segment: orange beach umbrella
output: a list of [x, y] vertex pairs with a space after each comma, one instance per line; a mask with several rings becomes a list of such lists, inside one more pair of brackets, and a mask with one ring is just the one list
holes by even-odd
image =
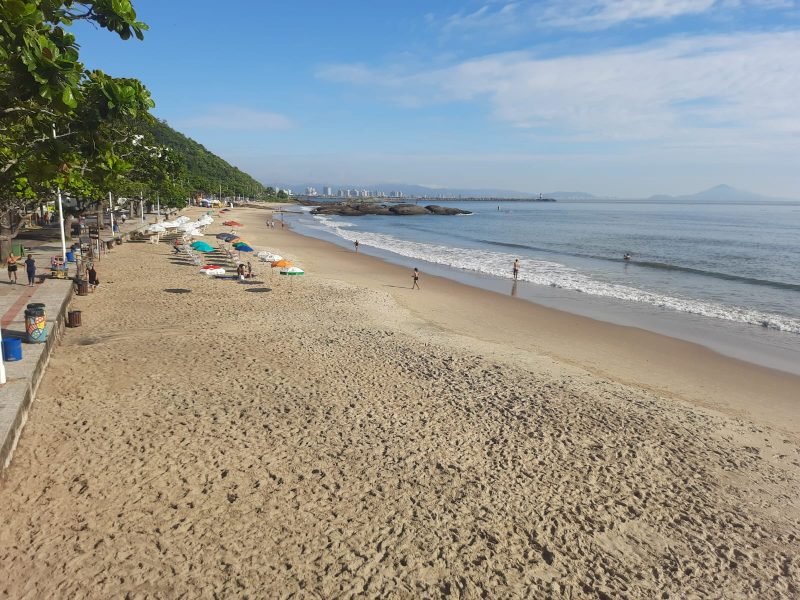
[[223, 225], [231, 227], [242, 227], [244, 226], [240, 223], [236, 221], [232, 220], [228, 221], [223, 222]]
[[280, 260], [271, 262], [271, 266], [272, 268], [279, 267], [283, 268], [286, 267], [291, 267], [293, 262], [283, 259]]

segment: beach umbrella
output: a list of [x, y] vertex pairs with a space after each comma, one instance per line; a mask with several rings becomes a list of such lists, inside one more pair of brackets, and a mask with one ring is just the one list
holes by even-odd
[[199, 230], [194, 230], [190, 232], [188, 232], [188, 235], [195, 237], [202, 237], [206, 234], [203, 233]]
[[185, 223], [189, 222], [191, 220], [188, 216], [182, 215], [173, 220], [173, 222], [179, 225]]
[[283, 268], [287, 268], [292, 266], [292, 262], [285, 259], [281, 259], [276, 261], [271, 262], [271, 267], [273, 268], [278, 267]]
[[297, 267], [288, 267], [280, 270], [279, 272], [281, 275], [294, 276], [299, 275], [303, 275], [304, 271]]
[[249, 246], [249, 245], [246, 241], [239, 239], [232, 243], [233, 247], [244, 246]]
[[262, 261], [265, 262], [272, 262], [282, 260], [282, 256], [266, 251], [259, 251], [256, 256]]
[[240, 252], [254, 252], [254, 249], [250, 246], [246, 244], [240, 244], [233, 246]]
[[207, 252], [211, 252], [215, 249], [210, 245], [203, 241], [194, 241], [190, 246], [197, 251], [205, 253]]
[[153, 233], [162, 233], [166, 232], [166, 228], [161, 224], [153, 224], [147, 227], [147, 231]]
[[234, 220], [231, 220], [223, 222], [223, 225], [230, 227], [242, 227], [244, 226], [240, 223]]
[[217, 240], [218, 239], [225, 241], [230, 241], [230, 238], [235, 237], [228, 233], [220, 233], [215, 236]]

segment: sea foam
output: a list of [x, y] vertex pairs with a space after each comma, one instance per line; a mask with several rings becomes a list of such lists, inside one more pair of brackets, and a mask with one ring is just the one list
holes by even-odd
[[[800, 320], [786, 316], [688, 298], [660, 294], [628, 286], [598, 281], [570, 267], [552, 261], [520, 259], [521, 271], [520, 280], [540, 285], [584, 293], [588, 295], [641, 303], [676, 311], [760, 326], [776, 330], [800, 334]], [[334, 219], [323, 215], [314, 216], [324, 230], [346, 240], [353, 241], [357, 239], [362, 246], [370, 246], [406, 257], [446, 266], [490, 275], [508, 279], [512, 277], [510, 266], [518, 256], [500, 252], [476, 249], [468, 249], [428, 243], [403, 240], [392, 235], [353, 230], [354, 223]]]

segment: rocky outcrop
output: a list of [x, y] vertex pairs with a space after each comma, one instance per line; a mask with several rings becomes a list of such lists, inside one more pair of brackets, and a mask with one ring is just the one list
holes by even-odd
[[424, 208], [431, 213], [439, 215], [451, 215], [472, 214], [472, 212], [461, 209], [453, 207], [445, 207], [437, 205], [429, 205]]
[[448, 215], [471, 214], [471, 212], [457, 208], [434, 205], [422, 206], [414, 204], [395, 204], [391, 205], [365, 202], [361, 203], [334, 203], [321, 205], [310, 212], [314, 214], [348, 216], [375, 215], [385, 215], [406, 216], [432, 214], [439, 215]]
[[425, 207], [413, 204], [399, 204], [388, 207], [392, 214], [404, 216], [412, 215], [429, 214]]

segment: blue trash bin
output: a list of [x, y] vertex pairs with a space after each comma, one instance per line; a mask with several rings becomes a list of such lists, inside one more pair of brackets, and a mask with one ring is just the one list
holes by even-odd
[[67, 251], [66, 254], [66, 258], [67, 262], [76, 262], [74, 252], [70, 251]]
[[22, 359], [22, 344], [20, 339], [16, 338], [4, 338], [2, 341], [2, 359], [6, 362], [18, 361]]

